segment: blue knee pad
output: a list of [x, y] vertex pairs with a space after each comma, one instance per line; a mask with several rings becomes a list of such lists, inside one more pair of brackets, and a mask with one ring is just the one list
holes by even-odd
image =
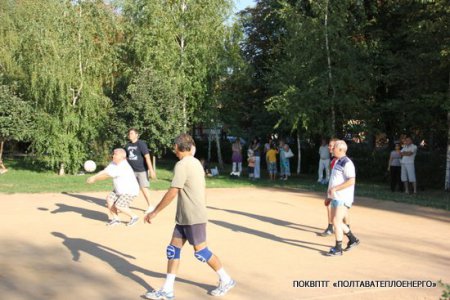
[[203, 249], [195, 252], [194, 254], [197, 259], [202, 262], [207, 262], [212, 256], [213, 254], [207, 247]]
[[170, 260], [176, 259], [180, 259], [181, 251], [181, 249], [170, 244], [170, 245], [167, 246], [166, 251], [167, 259]]

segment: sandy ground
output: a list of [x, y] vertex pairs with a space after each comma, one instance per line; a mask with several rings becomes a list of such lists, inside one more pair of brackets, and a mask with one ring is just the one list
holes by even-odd
[[[354, 233], [361, 239], [361, 245], [340, 257], [327, 257], [323, 255], [334, 243], [334, 238], [318, 236], [327, 222], [321, 195], [291, 190], [243, 188], [239, 189], [208, 189], [208, 237], [210, 249], [220, 257], [226, 269], [237, 282], [237, 286], [224, 298], [232, 300], [247, 299], [438, 299], [442, 292], [442, 287], [426, 288], [332, 287], [341, 280], [425, 280], [450, 282], [450, 217], [448, 212], [402, 204], [357, 198], [356, 204], [351, 210], [351, 222]], [[174, 225], [175, 202], [159, 215], [153, 224], [147, 225], [140, 221], [135, 227], [127, 227], [123, 224], [112, 228], [105, 226], [107, 218], [104, 202], [105, 193], [77, 194], [29, 194], [0, 195], [0, 298], [7, 300], [30, 299], [109, 299], [139, 299], [146, 290], [160, 287], [164, 282], [166, 267], [165, 251]], [[217, 276], [208, 266], [195, 260], [191, 246], [182, 250], [182, 262], [175, 286], [176, 299], [214, 299], [208, 293], [217, 283]], [[142, 196], [131, 205], [141, 217], [146, 204]], [[328, 281], [328, 287], [304, 287], [305, 281]], [[155, 204], [164, 193], [151, 191]], [[293, 287], [293, 281], [298, 281], [302, 287]]]

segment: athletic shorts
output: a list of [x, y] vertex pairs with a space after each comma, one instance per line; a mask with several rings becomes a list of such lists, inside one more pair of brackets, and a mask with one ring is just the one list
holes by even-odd
[[348, 208], [349, 209], [351, 208], [352, 204], [353, 203], [346, 201], [342, 200], [338, 200], [334, 199], [331, 202], [331, 208], [336, 208], [340, 206], [344, 206]]
[[134, 172], [135, 175], [138, 182], [140, 188], [148, 188], [150, 185], [148, 177], [148, 173], [146, 171], [144, 172]]
[[268, 164], [268, 168], [269, 174], [277, 174], [277, 163], [275, 162], [269, 162]]
[[186, 240], [188, 240], [189, 244], [194, 245], [198, 245], [204, 242], [206, 242], [206, 223], [199, 223], [201, 224], [187, 225], [178, 225], [177, 223], [174, 229], [172, 237], [180, 238]]
[[404, 182], [416, 182], [415, 169], [415, 168], [414, 164], [401, 164], [401, 181]]
[[114, 192], [110, 192], [110, 193], [107, 198], [114, 203], [115, 206], [119, 208], [128, 208], [129, 206], [136, 196], [129, 195], [125, 194], [119, 195]]

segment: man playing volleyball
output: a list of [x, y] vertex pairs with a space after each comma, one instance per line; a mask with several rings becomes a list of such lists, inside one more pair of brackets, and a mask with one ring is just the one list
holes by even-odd
[[195, 253], [195, 257], [201, 262], [206, 263], [219, 275], [219, 286], [209, 293], [214, 296], [222, 296], [235, 286], [235, 282], [227, 273], [224, 269], [218, 257], [211, 252], [207, 246], [206, 239], [206, 225], [207, 221], [205, 197], [205, 180], [204, 171], [200, 161], [193, 157], [191, 152], [194, 142], [191, 136], [187, 134], [181, 134], [175, 140], [174, 151], [179, 160], [175, 166], [173, 179], [170, 188], [164, 196], [153, 212], [148, 213], [145, 217], [146, 222], [151, 223], [154, 218], [178, 196], [176, 215], [176, 223], [170, 243], [167, 247], [167, 256], [168, 262], [166, 279], [162, 288], [157, 291], [151, 291], [145, 294], [145, 298], [150, 299], [174, 299], [174, 282], [178, 270], [182, 248], [187, 240], [194, 247]]
[[346, 155], [347, 149], [347, 145], [343, 140], [339, 140], [334, 143], [333, 154], [337, 160], [332, 171], [328, 188], [328, 197], [332, 199], [330, 204], [331, 208], [331, 215], [335, 231], [336, 243], [335, 247], [331, 248], [328, 254], [330, 256], [338, 256], [342, 255], [342, 242], [344, 233], [348, 237], [349, 241], [344, 251], [348, 251], [359, 244], [359, 240], [354, 236], [347, 225], [343, 221], [348, 212], [348, 210], [352, 205], [354, 197], [355, 176], [356, 178], [355, 168], [353, 163]]

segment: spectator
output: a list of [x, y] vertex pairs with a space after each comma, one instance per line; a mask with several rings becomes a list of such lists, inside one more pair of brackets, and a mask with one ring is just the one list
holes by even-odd
[[396, 143], [393, 151], [391, 151], [388, 163], [388, 171], [390, 171], [390, 187], [392, 192], [395, 192], [396, 187], [398, 184], [399, 191], [402, 191], [401, 170], [401, 156], [400, 151], [401, 149], [400, 144]]
[[400, 153], [401, 157], [401, 179], [404, 184], [405, 192], [407, 194], [409, 194], [409, 183], [411, 183], [413, 187], [413, 193], [417, 195], [417, 187], [416, 180], [415, 167], [414, 162], [417, 151], [417, 146], [412, 143], [412, 139], [409, 135], [405, 139], [405, 144]]
[[[319, 158], [318, 177], [318, 181], [316, 182], [323, 184], [327, 184], [329, 180], [330, 172], [330, 153], [328, 147], [328, 145], [325, 139], [322, 139], [322, 141], [321, 145], [319, 149], [319, 153], [320, 159]], [[325, 180], [323, 177], [324, 170], [326, 175]]]
[[241, 175], [242, 171], [242, 160], [243, 162], [242, 153], [242, 147], [239, 136], [237, 137], [235, 141], [232, 145], [232, 171], [231, 175], [238, 176], [238, 177]]

